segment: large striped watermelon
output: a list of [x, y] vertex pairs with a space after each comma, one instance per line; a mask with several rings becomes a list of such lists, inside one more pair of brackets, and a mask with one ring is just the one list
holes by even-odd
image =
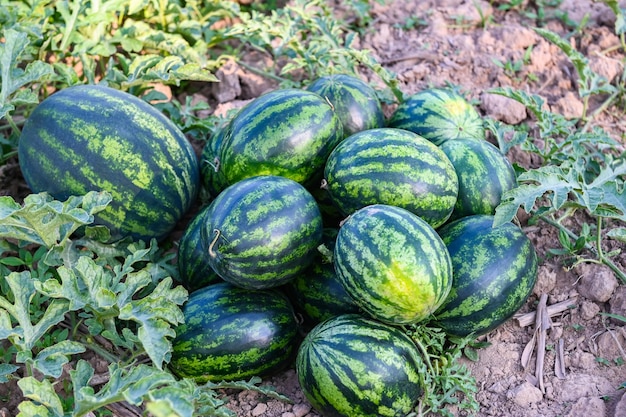
[[358, 132], [342, 141], [330, 155], [325, 167], [325, 187], [336, 206], [347, 216], [360, 208], [373, 204], [387, 204], [404, 208], [420, 216], [435, 228], [445, 223], [453, 211], [457, 199], [458, 181], [454, 167], [442, 150], [427, 140], [409, 131], [391, 128], [380, 128]]
[[380, 204], [366, 207], [352, 214], [339, 230], [334, 253], [334, 263], [339, 278], [348, 293], [363, 310], [376, 319], [393, 324], [413, 324], [427, 319], [444, 301], [450, 290], [452, 283], [452, 267], [450, 257], [442, 240], [431, 226], [418, 216], [402, 208]]
[[201, 383], [208, 381], [219, 382], [225, 380], [243, 380], [256, 376], [265, 377], [281, 370], [293, 362], [296, 351], [298, 337], [298, 326], [291, 303], [282, 293], [276, 290], [246, 290], [224, 282], [210, 285], [192, 293], [183, 307], [184, 323], [176, 328], [176, 336], [172, 343], [172, 357], [169, 365], [172, 371], [179, 376], [192, 378]]
[[224, 177], [223, 170], [220, 170], [220, 162], [219, 157], [221, 146], [229, 131], [229, 124], [228, 123], [217, 128], [204, 145], [200, 157], [200, 167], [201, 183], [208, 194], [210, 198], [215, 198], [227, 185], [226, 178]]
[[231, 121], [228, 132], [222, 142], [219, 160], [219, 168], [229, 185], [246, 178], [261, 175], [277, 175], [287, 177], [304, 185], [321, 179], [320, 173], [330, 152], [343, 137], [341, 122], [330, 104], [316, 93], [298, 89], [279, 89], [267, 93], [257, 98], [240, 110]]
[[323, 229], [321, 214], [315, 200], [303, 186], [288, 178], [277, 176], [258, 176], [241, 180], [222, 191], [210, 205], [204, 217], [204, 225], [202, 236], [209, 262], [213, 268], [224, 280], [245, 288], [258, 289], [278, 286], [286, 283], [305, 270], [311, 263], [321, 242]]
[[522, 307], [534, 287], [537, 277], [538, 259], [532, 243], [519, 227], [510, 222], [493, 228], [494, 217], [490, 215], [474, 215], [459, 219], [442, 227], [439, 232], [450, 253], [454, 272], [452, 290], [435, 314], [435, 323], [448, 333], [460, 336], [472, 334], [479, 335], [489, 332], [503, 323]]
[[485, 139], [485, 132], [482, 119], [478, 112], [464, 97], [450, 89], [442, 88], [434, 88], [423, 90], [410, 96], [398, 106], [388, 122], [388, 126], [409, 130], [418, 134], [438, 145], [448, 140], [463, 137], [479, 139]]
[[323, 417], [404, 417], [412, 411], [422, 393], [423, 376], [420, 374], [422, 359], [412, 340], [399, 329], [356, 314], [349, 314], [330, 319], [316, 326], [306, 337], [299, 348], [296, 360], [296, 369], [300, 385], [307, 399]]
[[358, 313], [360, 309], [348, 294], [337, 276], [333, 262], [333, 254], [338, 230], [334, 228], [325, 228], [323, 235], [322, 243], [318, 248], [318, 253], [308, 269], [294, 278], [288, 287], [295, 309], [302, 312], [306, 324], [311, 327], [325, 320], [341, 314]]
[[82, 85], [67, 88], [53, 94], [38, 105], [27, 120], [20, 137], [18, 154], [21, 170], [32, 192], [47, 192], [56, 199], [64, 200], [73, 195], [83, 195], [92, 190], [111, 192], [113, 200], [105, 210], [95, 215], [95, 223], [106, 225], [111, 229], [113, 239], [128, 236], [142, 239], [163, 238], [170, 232], [195, 200], [199, 186], [199, 171], [198, 162], [192, 147], [180, 130], [168, 119], [149, 104], [130, 94], [107, 87], [92, 85]]
[[222, 281], [210, 265], [209, 258], [206, 248], [202, 239], [202, 230], [204, 226], [204, 218], [209, 206], [205, 206], [202, 210], [194, 216], [187, 226], [181, 238], [178, 243], [177, 256], [177, 262], [180, 280], [184, 287], [191, 292], [215, 282]]
[[447, 141], [440, 145], [441, 150], [445, 153], [456, 171], [459, 183], [459, 189], [458, 196], [451, 219], [455, 219], [469, 215], [478, 214], [494, 214], [496, 206], [500, 205], [502, 194], [516, 186], [517, 182], [515, 172], [509, 160], [501, 153], [497, 147], [486, 141], [459, 138]]
[[317, 78], [307, 87], [308, 91], [314, 92], [327, 99], [333, 106], [343, 126], [344, 138], [363, 130], [384, 127], [385, 123], [385, 118], [380, 101], [375, 90], [365, 82], [354, 76], [343, 74], [334, 74]]

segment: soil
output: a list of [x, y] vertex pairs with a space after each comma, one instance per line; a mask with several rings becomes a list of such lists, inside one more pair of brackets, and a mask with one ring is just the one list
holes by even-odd
[[[533, 242], [541, 260], [537, 285], [519, 314], [536, 312], [541, 295], [546, 294], [548, 306], [563, 302], [569, 307], [553, 316], [547, 333], [542, 378], [537, 379], [536, 369], [538, 352], [523, 366], [525, 347], [534, 340], [535, 324], [523, 325], [515, 318], [480, 339], [490, 344], [478, 351], [479, 361], [463, 360], [477, 382], [479, 390], [476, 395], [481, 407], [475, 416], [548, 417], [584, 417], [626, 416], [626, 397], [620, 385], [626, 382], [626, 326], [621, 322], [607, 319], [602, 312], [626, 315], [626, 286], [606, 267], [588, 264], [565, 269], [561, 258], [549, 256], [547, 250], [558, 246], [558, 236], [553, 228], [524, 225], [524, 230]], [[533, 121], [524, 107], [510, 100], [488, 93], [489, 88], [511, 86], [543, 97], [550, 109], [569, 118], [579, 117], [584, 106], [578, 95], [576, 73], [570, 61], [558, 48], [535, 33], [530, 27], [537, 23], [522, 12], [498, 10], [496, 3], [479, 0], [450, 0], [434, 1], [388, 0], [381, 4], [372, 1], [371, 19], [374, 25], [359, 36], [359, 47], [371, 50], [380, 63], [398, 76], [401, 90], [409, 94], [427, 87], [455, 84], [471, 98], [483, 115], [514, 125]], [[549, 9], [545, 27], [567, 38], [574, 30], [564, 24], [565, 17], [576, 23], [588, 19], [581, 33], [570, 37], [572, 44], [588, 58], [593, 69], [611, 81], [623, 74], [624, 54], [617, 47], [620, 42], [614, 31], [615, 16], [603, 3], [586, 0], [563, 0], [557, 9]], [[229, 407], [242, 417], [318, 417], [299, 389], [295, 370], [289, 369], [264, 382], [293, 400], [291, 404], [268, 398], [254, 392], [224, 392]], [[228, 108], [237, 107], [275, 85], [231, 63], [218, 73], [225, 82], [195, 97], [209, 101], [214, 112], [225, 112]], [[626, 131], [626, 120], [621, 109], [613, 108], [601, 113], [596, 123], [623, 143]], [[16, 165], [9, 164], [0, 173], [0, 194], [21, 195], [27, 192]], [[523, 167], [535, 166], [538, 162], [514, 148], [509, 158]], [[533, 11], [537, 2], [525, 1], [519, 10]], [[626, 254], [616, 258], [619, 266], [626, 270]], [[523, 62], [514, 72], [501, 64]], [[465, 415], [464, 411], [451, 408], [453, 415]], [[371, 75], [368, 80], [375, 85], [381, 81]], [[14, 410], [4, 408], [7, 415], [15, 415]], [[344, 12], [337, 1], [337, 13]]]

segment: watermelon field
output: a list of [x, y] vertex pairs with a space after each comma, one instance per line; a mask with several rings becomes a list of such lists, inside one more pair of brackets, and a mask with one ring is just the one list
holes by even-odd
[[0, 417], [167, 417], [419, 417], [423, 416], [626, 417], [626, 2], [605, 0], [268, 0], [0, 0]]

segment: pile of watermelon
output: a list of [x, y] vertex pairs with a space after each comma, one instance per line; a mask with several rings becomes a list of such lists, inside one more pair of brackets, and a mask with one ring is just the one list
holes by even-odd
[[245, 106], [207, 142], [198, 161], [184, 135], [169, 120], [139, 98], [105, 87], [91, 86], [70, 87], [47, 98], [35, 110], [24, 127], [19, 150], [21, 168], [32, 192], [48, 192], [59, 199], [93, 190], [110, 191], [114, 202], [94, 220], [110, 228], [113, 238], [164, 239], [196, 201], [200, 187], [213, 197], [188, 224], [178, 244], [179, 279], [191, 294], [183, 309], [186, 322], [177, 329], [170, 365], [175, 374], [202, 382], [267, 376], [295, 364], [302, 390], [314, 408], [324, 416], [404, 416], [414, 408], [424, 388], [419, 370], [424, 360], [402, 326], [429, 324], [456, 336], [481, 335], [504, 323], [524, 304], [536, 281], [537, 257], [530, 241], [513, 222], [493, 228], [494, 213], [503, 193], [517, 185], [514, 169], [498, 148], [487, 141], [480, 114], [461, 95], [449, 89], [427, 89], [408, 97], [386, 120], [376, 91], [360, 79], [343, 74], [318, 78], [305, 89], [280, 89], [266, 93]]

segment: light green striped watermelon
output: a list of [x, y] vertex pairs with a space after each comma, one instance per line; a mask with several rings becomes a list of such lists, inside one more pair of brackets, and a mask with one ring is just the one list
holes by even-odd
[[440, 88], [425, 89], [410, 96], [398, 106], [392, 115], [388, 123], [389, 127], [405, 129], [416, 133], [438, 145], [448, 140], [463, 137], [485, 140], [485, 132], [482, 119], [478, 112], [464, 97], [450, 89]]
[[385, 118], [380, 101], [375, 90], [365, 82], [354, 76], [343, 74], [334, 74], [321, 77], [315, 80], [307, 87], [308, 91], [314, 92], [327, 99], [332, 105], [342, 123], [344, 136], [347, 137], [354, 133], [364, 130], [385, 127]]
[[184, 232], [178, 243], [177, 256], [177, 262], [180, 280], [184, 287], [191, 292], [204, 287], [210, 284], [221, 281], [220, 278], [210, 265], [209, 258], [206, 248], [202, 239], [202, 230], [204, 226], [204, 216], [208, 210], [208, 206], [206, 206], [195, 215], [186, 227]]
[[455, 139], [443, 143], [439, 146], [454, 166], [459, 182], [459, 191], [458, 196], [451, 219], [455, 219], [469, 215], [478, 214], [494, 214], [496, 207], [500, 204], [503, 193], [515, 187], [517, 183], [515, 172], [510, 162], [500, 151], [497, 147], [486, 141], [479, 141], [472, 139]]
[[466, 336], [473, 333], [477, 336], [489, 332], [502, 324], [514, 315], [524, 304], [531, 293], [537, 278], [538, 260], [533, 244], [520, 228], [512, 223], [507, 223], [493, 228], [494, 216], [488, 215], [474, 215], [459, 219], [442, 227], [439, 232], [450, 254], [454, 271], [452, 288], [448, 296], [435, 314], [435, 324], [448, 333], [459, 336]]
[[374, 318], [392, 324], [413, 324], [429, 319], [446, 298], [452, 286], [452, 264], [446, 247], [437, 233], [429, 224], [415, 214], [398, 207], [379, 204], [366, 207], [352, 214], [340, 228], [334, 252], [334, 261], [336, 272], [346, 291], [362, 309]]
[[332, 150], [343, 137], [342, 124], [332, 107], [324, 98], [315, 93], [298, 89], [279, 89], [264, 94], [242, 108], [231, 121], [227, 135], [223, 139], [218, 163], [227, 184], [231, 185], [240, 180], [254, 176], [265, 175], [284, 176], [302, 184], [318, 183], [321, 178], [321, 172], [328, 156]]
[[423, 376], [420, 374], [422, 359], [412, 340], [399, 329], [356, 314], [348, 314], [330, 319], [316, 326], [306, 337], [299, 348], [296, 360], [296, 369], [300, 385], [307, 399], [323, 417], [403, 417], [411, 412], [422, 394]]
[[222, 282], [207, 286], [192, 293], [183, 307], [184, 323], [176, 328], [176, 336], [172, 343], [172, 354], [169, 367], [177, 376], [195, 379], [198, 383], [240, 380], [247, 380], [254, 376], [264, 377], [272, 375], [293, 363], [299, 338], [297, 321], [291, 304], [285, 295], [276, 290], [247, 290]]
[[274, 287], [285, 284], [306, 269], [313, 261], [322, 238], [323, 228], [321, 215], [315, 199], [302, 185], [288, 178], [277, 176], [258, 176], [242, 180], [226, 188], [211, 203], [205, 215], [202, 237], [210, 265], [224, 280], [244, 288], [259, 289]]
[[386, 204], [404, 208], [420, 216], [435, 228], [445, 223], [452, 213], [457, 199], [458, 181], [454, 167], [442, 150], [427, 140], [409, 131], [391, 128], [380, 128], [358, 132], [342, 141], [329, 156], [324, 172], [325, 180], [324, 188], [328, 191], [331, 199], [344, 215], [348, 215], [361, 208], [373, 204]]
[[46, 192], [59, 200], [64, 200], [73, 195], [83, 195], [90, 191], [108, 191], [114, 199], [105, 210], [95, 215], [95, 224], [108, 225], [114, 239], [128, 236], [148, 240], [152, 238], [162, 239], [170, 232], [195, 201], [199, 186], [199, 167], [193, 148], [178, 128], [159, 111], [135, 96], [108, 87], [93, 85], [83, 85], [66, 88], [55, 93], [41, 102], [30, 115], [22, 130], [18, 150], [21, 172], [33, 193]]

